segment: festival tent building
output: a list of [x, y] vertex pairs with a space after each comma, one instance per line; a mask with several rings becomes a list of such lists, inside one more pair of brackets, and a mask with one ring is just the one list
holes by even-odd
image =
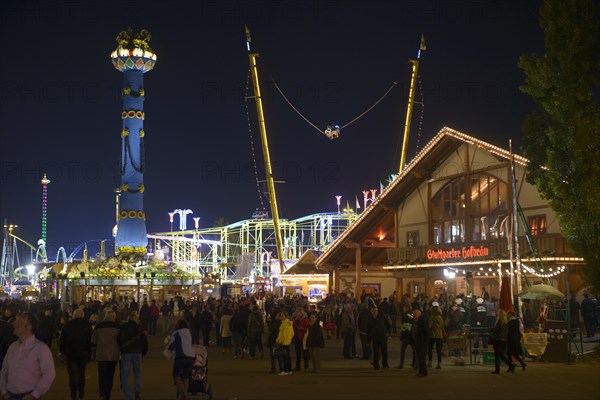
[[[380, 194], [354, 222], [315, 262], [317, 268], [330, 271], [332, 292], [353, 294], [374, 293], [386, 297], [396, 292], [396, 299], [405, 294], [411, 297], [421, 294], [430, 298], [437, 294], [480, 296], [484, 290], [491, 296], [499, 296], [502, 276], [510, 276], [516, 294], [520, 284], [549, 283], [564, 292], [568, 283], [572, 292], [583, 288], [580, 269], [585, 261], [576, 256], [563, 237], [555, 213], [533, 185], [525, 181], [528, 159], [450, 128], [443, 128]], [[510, 240], [518, 225], [518, 242]]]

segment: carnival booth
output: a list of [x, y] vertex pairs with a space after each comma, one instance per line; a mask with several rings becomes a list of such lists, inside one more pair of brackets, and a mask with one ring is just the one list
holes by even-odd
[[523, 344], [529, 356], [542, 358], [548, 362], [569, 362], [569, 357], [568, 344], [569, 340], [567, 308], [563, 300], [566, 296], [557, 289], [552, 286], [544, 284], [534, 284], [523, 290], [519, 295], [520, 298], [531, 302], [530, 307], [537, 311], [537, 332], [533, 329], [528, 329], [523, 335]]

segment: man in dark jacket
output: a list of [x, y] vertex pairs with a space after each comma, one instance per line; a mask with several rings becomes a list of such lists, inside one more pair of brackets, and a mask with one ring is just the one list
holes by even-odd
[[253, 307], [248, 319], [248, 325], [247, 329], [248, 341], [249, 358], [252, 359], [256, 356], [256, 348], [258, 348], [259, 352], [261, 358], [263, 358], [263, 354], [262, 335], [264, 331], [264, 323], [262, 315], [257, 305], [253, 306]]
[[199, 322], [200, 328], [202, 332], [203, 342], [204, 347], [208, 347], [210, 343], [210, 331], [212, 326], [213, 320], [213, 315], [210, 311], [206, 305], [204, 305], [200, 314], [199, 318]]
[[584, 299], [582, 300], [580, 308], [586, 330], [587, 337], [594, 337], [596, 329], [595, 312], [596, 305], [593, 299], [591, 299], [589, 295], [586, 291], [584, 294]]
[[426, 359], [429, 337], [429, 333], [428, 324], [425, 316], [421, 312], [420, 310], [413, 310], [413, 318], [414, 320], [411, 332], [411, 340], [416, 353], [417, 363], [419, 371], [416, 377], [423, 377], [427, 376], [427, 370]]
[[371, 341], [368, 337], [369, 323], [372, 317], [367, 304], [364, 302], [361, 306], [361, 310], [358, 315], [357, 320], [357, 325], [360, 339], [361, 343], [362, 355], [361, 359], [366, 360], [371, 360], [371, 352], [372, 346]]
[[10, 345], [17, 340], [17, 336], [14, 333], [14, 329], [12, 324], [2, 319], [0, 321], [0, 366], [1, 366], [7, 351]]
[[379, 358], [381, 354], [383, 369], [389, 369], [387, 345], [388, 333], [391, 326], [388, 322], [389, 320], [384, 314], [380, 312], [378, 308], [376, 307], [371, 308], [371, 317], [368, 321], [368, 333], [367, 338], [372, 342], [373, 350], [373, 364], [375, 371], [380, 371]]
[[54, 336], [55, 326], [55, 321], [53, 315], [52, 310], [48, 308], [49, 309], [44, 310], [43, 314], [39, 317], [39, 321], [38, 326], [40, 339], [46, 343], [48, 347], [52, 348], [52, 340]]
[[148, 331], [148, 328], [151, 315], [150, 314], [150, 308], [147, 300], [144, 300], [142, 305], [139, 311], [139, 322], [144, 331]]
[[131, 400], [131, 393], [129, 380], [130, 370], [133, 369], [134, 379], [134, 386], [135, 400], [140, 400], [141, 376], [141, 358], [146, 355], [148, 348], [148, 340], [145, 331], [139, 323], [139, 318], [136, 312], [130, 313], [128, 322], [122, 325], [120, 331], [118, 339], [121, 355], [121, 383], [125, 400]]
[[66, 356], [66, 365], [69, 378], [69, 384], [71, 400], [83, 399], [85, 395], [85, 372], [87, 360], [90, 358], [92, 329], [90, 325], [84, 318], [84, 311], [80, 308], [73, 312], [73, 318], [66, 323], [61, 333], [60, 340], [60, 352]]
[[[280, 316], [280, 312], [278, 307], [274, 307], [268, 325], [268, 335], [267, 346], [270, 348], [271, 374], [276, 374], [276, 360], [279, 358], [275, 355], [276, 341], [281, 323]], [[280, 365], [280, 372], [284, 371], [283, 370], [283, 366]]]

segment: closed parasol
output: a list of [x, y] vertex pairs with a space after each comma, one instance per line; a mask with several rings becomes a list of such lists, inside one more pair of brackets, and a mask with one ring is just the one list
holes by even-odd
[[566, 296], [564, 294], [554, 287], [549, 285], [543, 284], [535, 284], [523, 290], [518, 296], [524, 299], [537, 299], [539, 300], [549, 298], [558, 298], [562, 299]]
[[499, 303], [499, 309], [507, 311], [513, 310], [513, 302], [511, 296], [511, 292], [510, 288], [511, 282], [510, 277], [506, 276], [502, 276], [501, 285]]

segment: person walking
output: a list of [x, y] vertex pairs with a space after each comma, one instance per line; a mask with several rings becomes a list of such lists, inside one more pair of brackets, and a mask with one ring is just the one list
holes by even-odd
[[157, 304], [156, 305], [156, 300], [153, 299], [149, 307], [150, 313], [150, 317], [148, 331], [149, 336], [154, 336], [156, 335], [157, 327], [157, 322], [159, 318], [160, 314], [160, 310]]
[[381, 371], [379, 360], [381, 355], [381, 367], [384, 369], [389, 369], [387, 344], [388, 334], [391, 328], [391, 322], [384, 313], [380, 313], [378, 307], [373, 307], [371, 310], [371, 316], [368, 320], [367, 336], [367, 340], [372, 343], [373, 362], [374, 370], [377, 371]]
[[356, 346], [353, 346], [354, 336], [356, 326], [354, 314], [352, 310], [352, 306], [350, 303], [346, 303], [343, 308], [343, 311], [341, 315], [339, 328], [343, 336], [343, 355], [344, 359], [353, 359], [354, 355], [352, 349]]
[[495, 368], [492, 374], [500, 374], [500, 362], [501, 360], [509, 366], [508, 372], [514, 372], [515, 367], [505, 354], [508, 334], [508, 320], [506, 310], [499, 310], [497, 313], [497, 321], [490, 338], [493, 344], [495, 364]]
[[104, 320], [95, 327], [91, 340], [94, 349], [98, 370], [98, 382], [99, 386], [100, 400], [110, 400], [114, 381], [114, 375], [117, 363], [120, 357], [120, 353], [118, 339], [120, 332], [120, 328], [116, 321], [116, 314], [111, 308], [105, 312]]
[[286, 311], [282, 311], [280, 316], [281, 322], [278, 334], [275, 344], [283, 348], [282, 353], [279, 357], [280, 359], [280, 365], [283, 365], [283, 371], [278, 375], [283, 376], [292, 374], [291, 370], [291, 366], [290, 347], [292, 341], [294, 337], [294, 329], [292, 323], [289, 319], [289, 315]]
[[13, 323], [3, 320], [5, 319], [0, 319], [0, 368], [10, 345], [17, 340], [17, 338], [14, 333], [14, 328]]
[[140, 324], [137, 312], [130, 313], [128, 322], [122, 325], [120, 331], [118, 339], [121, 353], [120, 367], [121, 377], [121, 385], [125, 400], [131, 400], [131, 391], [129, 379], [130, 371], [133, 370], [134, 382], [134, 400], [140, 400], [141, 382], [141, 359], [148, 353], [148, 342], [147, 333]]
[[571, 292], [571, 297], [569, 303], [569, 308], [571, 323], [570, 329], [573, 336], [579, 328], [580, 324], [580, 305], [576, 298], [576, 294]]
[[23, 313], [17, 317], [14, 323], [14, 333], [18, 339], [10, 345], [3, 362], [0, 374], [0, 392], [4, 400], [36, 400], [41, 398], [50, 388], [55, 378], [55, 367], [51, 351], [45, 343], [37, 339], [34, 334], [37, 329], [37, 319], [32, 313]]
[[[268, 322], [268, 334], [267, 345], [270, 350], [271, 374], [276, 374], [276, 362], [279, 362], [279, 358], [276, 352], [278, 346], [277, 345], [276, 340], [278, 336], [281, 323], [281, 313], [278, 308], [273, 308], [271, 316]], [[284, 368], [283, 364], [279, 364], [280, 372], [284, 372]]]
[[172, 309], [167, 302], [166, 300], [162, 306], [161, 305], [160, 312], [161, 316], [160, 323], [160, 330], [162, 335], [168, 334], [170, 329], [170, 321], [172, 314]]
[[418, 370], [417, 377], [423, 377], [427, 376], [426, 354], [429, 338], [429, 332], [427, 320], [420, 310], [418, 309], [413, 310], [413, 323], [411, 331], [411, 340], [416, 356]]
[[73, 312], [73, 318], [67, 322], [61, 333], [59, 347], [61, 352], [66, 358], [66, 365], [69, 381], [70, 396], [71, 400], [83, 399], [85, 395], [85, 372], [87, 362], [91, 355], [91, 339], [93, 331], [91, 326], [84, 318], [84, 313], [83, 309], [79, 308]]
[[39, 338], [47, 344], [49, 348], [52, 348], [52, 341], [54, 337], [55, 333], [55, 319], [53, 315], [52, 309], [49, 308], [44, 310], [40, 316], [38, 321], [39, 329]]
[[229, 328], [231, 332], [232, 336], [233, 345], [234, 353], [233, 358], [243, 358], [243, 348], [244, 330], [241, 317], [240, 312], [238, 308], [234, 308], [233, 314], [229, 322]]
[[254, 359], [256, 356], [256, 348], [259, 349], [261, 359], [264, 355], [264, 352], [262, 342], [262, 335], [264, 331], [264, 321], [261, 313], [258, 306], [254, 305], [248, 318], [247, 332], [248, 338], [248, 343], [249, 359]]
[[301, 308], [297, 308], [295, 314], [293, 322], [294, 336], [293, 340], [295, 352], [295, 371], [300, 371], [302, 362], [303, 361], [305, 370], [309, 370], [309, 353], [305, 345], [305, 335], [307, 334], [310, 323], [305, 311]]
[[[401, 327], [401, 331], [400, 338], [401, 342], [400, 355], [400, 362], [397, 368], [403, 369], [406, 353], [406, 349], [410, 344], [412, 348], [411, 337], [411, 333], [413, 322], [413, 317], [410, 313], [410, 304], [405, 302], [402, 304]], [[411, 365], [413, 368], [416, 367], [416, 353], [413, 347], [412, 352], [412, 360]]]
[[[507, 327], [507, 359], [512, 361], [512, 357], [519, 362], [524, 372], [526, 368], [526, 365], [523, 359], [523, 350], [521, 344], [521, 331], [520, 322], [516, 315], [515, 311], [509, 310], [507, 314], [508, 318]], [[511, 370], [510, 367], [508, 372], [514, 372], [514, 366]]]
[[442, 350], [443, 342], [446, 336], [446, 333], [443, 320], [441, 315], [442, 315], [439, 305], [433, 305], [431, 309], [431, 315], [428, 322], [430, 337], [428, 345], [428, 367], [432, 367], [432, 362], [433, 348], [435, 345], [437, 357], [437, 362], [436, 369], [441, 369], [442, 355]]
[[358, 314], [357, 319], [357, 327], [361, 344], [362, 355], [361, 360], [370, 360], [372, 356], [372, 344], [368, 334], [369, 326], [369, 322], [371, 321], [372, 317], [367, 303], [363, 303], [361, 306], [361, 310]]
[[593, 300], [592, 300], [587, 292], [583, 293], [584, 299], [582, 300], [580, 308], [583, 319], [586, 332], [588, 338], [595, 336], [596, 327], [595, 312], [596, 307]]
[[213, 315], [209, 309], [207, 305], [204, 305], [201, 312], [199, 316], [199, 324], [201, 332], [202, 332], [203, 344], [206, 347], [208, 347], [210, 343], [210, 332], [212, 327], [213, 321]]
[[317, 313], [311, 313], [309, 318], [310, 324], [308, 331], [307, 343], [310, 354], [310, 358], [313, 368], [310, 372], [316, 373], [320, 373], [320, 349], [325, 347], [325, 341], [322, 327], [321, 327]]
[[188, 391], [189, 381], [195, 358], [195, 354], [192, 347], [192, 340], [188, 322], [184, 319], [180, 319], [176, 324], [174, 333], [170, 336], [167, 348], [172, 351], [173, 357], [173, 361], [172, 374], [174, 383], [177, 389], [177, 400], [184, 400]]
[[223, 347], [222, 352], [230, 352], [232, 347], [232, 333], [230, 329], [230, 323], [232, 316], [232, 311], [229, 309], [225, 309], [220, 319], [219, 328], [219, 335], [222, 339], [222, 345]]
[[138, 320], [143, 330], [147, 332], [149, 329], [149, 324], [151, 317], [150, 311], [150, 307], [147, 300], [145, 299], [144, 298], [142, 306], [140, 308], [138, 316]]

